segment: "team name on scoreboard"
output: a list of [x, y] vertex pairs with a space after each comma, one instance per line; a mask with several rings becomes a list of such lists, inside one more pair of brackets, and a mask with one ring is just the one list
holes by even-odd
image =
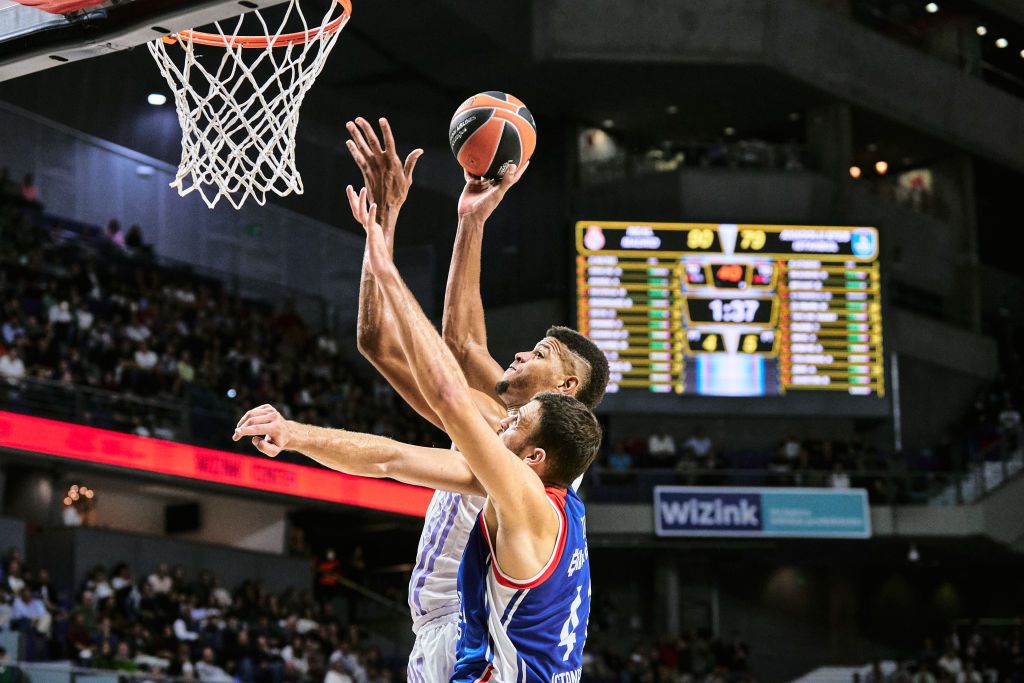
[[872, 227], [850, 227], [648, 223], [582, 221], [576, 224], [577, 325], [608, 355], [612, 374], [609, 392], [637, 389], [658, 393], [736, 396], [784, 395], [793, 391], [836, 391], [856, 395], [884, 396], [884, 385], [878, 231]]

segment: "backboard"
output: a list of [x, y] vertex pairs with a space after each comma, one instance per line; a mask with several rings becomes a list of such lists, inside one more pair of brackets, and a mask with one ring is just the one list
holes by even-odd
[[265, 9], [281, 4], [283, 0], [0, 0], [0, 81], [6, 80], [70, 62], [137, 47], [161, 36], [227, 19], [255, 9]]

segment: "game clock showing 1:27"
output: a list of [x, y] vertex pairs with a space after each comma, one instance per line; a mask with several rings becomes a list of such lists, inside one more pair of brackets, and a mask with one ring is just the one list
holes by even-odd
[[606, 352], [611, 368], [610, 393], [637, 390], [657, 393], [721, 396], [777, 396], [799, 391], [841, 392], [861, 396], [884, 396], [884, 384], [878, 230], [872, 227], [843, 227], [581, 221], [576, 224], [576, 281], [578, 328]]

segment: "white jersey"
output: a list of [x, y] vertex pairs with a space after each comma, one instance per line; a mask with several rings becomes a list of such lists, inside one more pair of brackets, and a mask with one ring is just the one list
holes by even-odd
[[[436, 490], [425, 516], [424, 525], [418, 545], [416, 564], [410, 579], [408, 600], [413, 622], [413, 631], [418, 633], [424, 624], [439, 618], [461, 613], [457, 585], [459, 568], [471, 531], [476, 524], [478, 515], [486, 501], [485, 497], [465, 495]], [[576, 491], [582, 480], [582, 474], [571, 486]]]
[[440, 491], [436, 491], [427, 510], [417, 552], [417, 561], [410, 580], [408, 600], [413, 621], [413, 630], [417, 633], [423, 624], [445, 616], [458, 615], [460, 611], [460, 603], [457, 589], [458, 571], [470, 533], [487, 498]]

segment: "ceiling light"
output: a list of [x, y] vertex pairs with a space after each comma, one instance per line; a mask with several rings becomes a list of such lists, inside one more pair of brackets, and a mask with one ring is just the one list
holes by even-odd
[[999, 48], [1004, 48], [1008, 47], [1009, 43], [1007, 39], [1003, 38], [1000, 38], [995, 41], [996, 46]]
[[879, 175], [883, 175], [887, 173], [889, 166], [886, 161], [878, 161], [875, 165], [875, 170]]
[[855, 179], [861, 178], [862, 173], [861, 167], [856, 166], [851, 166], [849, 170], [850, 176]]
[[983, 36], [987, 35], [988, 31], [987, 27], [983, 25], [980, 25], [976, 27], [976, 31], [977, 35], [982, 36]]
[[614, 125], [614, 121], [611, 119], [606, 119], [602, 121], [602, 126], [605, 128], [612, 128]]
[[734, 127], [730, 126], [724, 129], [724, 133], [726, 136], [730, 136], [735, 135], [736, 131]]
[[676, 105], [670, 105], [666, 108], [666, 112], [671, 115], [677, 114], [679, 111], [679, 107]]
[[939, 11], [939, 5], [934, 2], [930, 2], [925, 5], [925, 10], [929, 13], [935, 13]]
[[909, 548], [907, 557], [910, 562], [916, 562], [920, 559], [920, 555], [916, 545], [912, 543]]
[[160, 106], [165, 104], [167, 100], [166, 95], [159, 93], [150, 93], [147, 97], [147, 102], [151, 105], [156, 106]]

